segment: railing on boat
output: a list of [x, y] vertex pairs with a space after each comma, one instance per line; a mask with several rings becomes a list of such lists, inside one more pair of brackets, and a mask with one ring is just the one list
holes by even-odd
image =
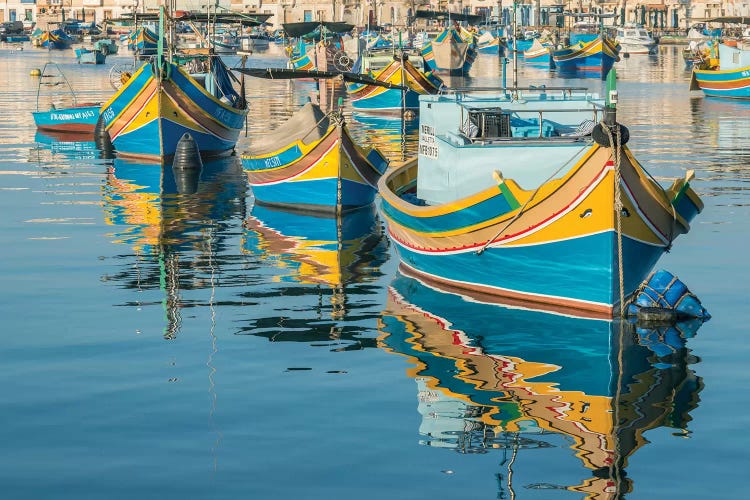
[[[504, 109], [502, 107], [470, 108], [461, 107], [461, 134], [472, 143], [499, 142], [542, 139], [546, 141], [577, 140], [589, 136], [593, 127], [599, 120], [604, 107], [598, 103], [590, 103], [591, 106], [583, 108], [557, 109], [540, 109], [526, 108], [522, 110]], [[592, 119], [584, 121], [574, 130], [569, 130], [559, 135], [554, 135], [545, 132], [545, 128], [554, 126], [550, 121], [544, 122], [544, 113], [580, 113], [583, 112], [592, 112]], [[520, 120], [530, 120], [517, 114], [521, 112], [524, 116], [538, 114], [538, 134], [534, 136], [530, 135], [514, 136], [511, 124], [511, 116], [515, 113]], [[537, 125], [531, 121], [528, 126], [531, 127]]]

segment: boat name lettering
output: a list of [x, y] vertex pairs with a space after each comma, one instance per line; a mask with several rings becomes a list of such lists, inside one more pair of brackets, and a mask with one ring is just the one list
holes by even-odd
[[265, 161], [265, 168], [272, 168], [279, 167], [281, 164], [280, 158], [277, 156], [272, 156], [274, 157], [266, 158]]
[[435, 128], [428, 125], [420, 125], [420, 130], [418, 150], [418, 154], [433, 159], [438, 159], [438, 148], [435, 137]]
[[81, 111], [61, 113], [51, 113], [51, 120], [71, 120], [87, 118], [94, 117], [96, 113], [92, 110], [88, 110], [86, 111]]
[[104, 122], [108, 123], [111, 122], [115, 115], [115, 111], [110, 107], [105, 110], [102, 114], [103, 116]]

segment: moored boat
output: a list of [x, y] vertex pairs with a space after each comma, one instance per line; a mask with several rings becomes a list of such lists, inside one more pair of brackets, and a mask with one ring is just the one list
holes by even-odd
[[316, 104], [307, 103], [287, 121], [270, 134], [258, 138], [252, 142], [248, 151], [242, 154], [242, 163], [257, 202], [313, 210], [340, 212], [372, 204], [377, 192], [377, 182], [387, 166], [387, 161], [377, 149], [369, 147], [363, 148], [354, 143], [340, 113], [325, 114]]
[[[660, 256], [672, 246], [674, 238], [689, 231], [689, 222], [702, 208], [702, 203], [689, 184], [690, 174], [666, 189], [651, 178], [627, 147], [627, 130], [612, 122], [612, 113], [591, 133], [592, 118], [601, 118], [601, 102], [587, 95], [555, 94], [548, 88], [539, 97], [523, 94], [521, 99], [511, 99], [504, 94], [481, 97], [462, 94], [427, 96], [421, 98], [419, 157], [390, 170], [380, 179], [381, 209], [403, 265], [418, 276], [455, 290], [467, 289], [511, 299], [544, 304], [611, 317], [649, 273]], [[612, 140], [621, 147], [610, 148]], [[604, 109], [614, 109], [611, 102]]]
[[106, 54], [102, 51], [95, 49], [90, 49], [81, 47], [74, 50], [79, 64], [104, 64], [106, 60]]
[[419, 95], [436, 94], [443, 85], [442, 80], [430, 72], [422, 72], [420, 61], [411, 59], [405, 52], [401, 51], [397, 54], [392, 53], [388, 57], [389, 61], [385, 67], [375, 72], [371, 76], [379, 82], [406, 88], [397, 88], [357, 83], [350, 83], [346, 85], [352, 100], [352, 108], [360, 112], [393, 113], [408, 109], [419, 110]]
[[532, 46], [523, 53], [523, 59], [526, 64], [539, 65], [551, 68], [556, 67], [552, 56], [553, 46], [549, 43], [543, 43], [538, 39], [534, 39]]
[[[73, 134], [93, 134], [97, 122], [99, 118], [100, 103], [94, 102], [78, 102], [75, 92], [67, 79], [57, 64], [49, 62], [44, 65], [40, 73], [36, 101], [36, 111], [31, 112], [38, 130], [47, 132]], [[65, 87], [67, 91], [64, 95], [58, 92], [51, 94], [41, 91], [47, 87], [56, 88]]]
[[732, 47], [718, 43], [718, 66], [714, 66], [715, 59], [709, 58], [707, 62], [707, 67], [694, 67], [689, 90], [702, 90], [706, 96], [739, 99], [750, 99], [750, 50], [746, 50], [736, 47]]
[[643, 26], [634, 24], [628, 24], [617, 28], [615, 39], [620, 46], [620, 52], [624, 54], [652, 54], [656, 53], [658, 43], [646, 30]]
[[187, 132], [193, 137], [202, 156], [211, 157], [231, 154], [244, 125], [247, 108], [245, 100], [232, 86], [227, 69], [219, 58], [212, 58], [209, 72], [200, 75], [202, 82], [190, 75], [179, 65], [166, 61], [161, 66], [157, 60], [144, 63], [102, 108], [101, 112], [106, 130], [118, 155], [139, 158], [146, 161], [160, 161], [173, 155], [178, 141]]
[[458, 26], [446, 28], [433, 39], [425, 43], [421, 50], [425, 63], [433, 72], [450, 76], [467, 76], [477, 55], [476, 36], [462, 27]]
[[563, 72], [582, 73], [605, 78], [615, 62], [619, 60], [619, 49], [615, 42], [602, 35], [588, 42], [578, 42], [561, 49], [555, 50], [552, 56], [558, 71]]

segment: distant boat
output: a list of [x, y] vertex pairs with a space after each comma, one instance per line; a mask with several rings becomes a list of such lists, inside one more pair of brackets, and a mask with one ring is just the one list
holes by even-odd
[[499, 37], [495, 36], [489, 31], [484, 31], [486, 32], [480, 34], [477, 40], [477, 49], [479, 53], [499, 54], [501, 49], [501, 42]]
[[535, 39], [531, 47], [523, 53], [524, 61], [527, 64], [544, 66], [550, 68], [554, 68], [555, 64], [552, 55], [554, 48], [551, 43], [542, 43], [539, 39]]
[[407, 109], [419, 110], [419, 95], [436, 94], [443, 85], [442, 79], [430, 73], [425, 73], [421, 70], [420, 57], [416, 57], [414, 61], [401, 51], [398, 55], [388, 54], [389, 62], [385, 67], [373, 73], [372, 77], [380, 82], [406, 87], [406, 90], [365, 84], [351, 83], [347, 84], [347, 88], [352, 100], [352, 109], [359, 111], [366, 111], [380, 113], [392, 113]]
[[601, 35], [588, 42], [579, 42], [567, 47], [553, 51], [552, 56], [557, 69], [561, 72], [590, 74], [604, 79], [615, 62], [619, 60], [619, 48], [612, 40], [605, 36]]
[[620, 46], [620, 52], [630, 54], [653, 54], [656, 52], [658, 43], [651, 36], [646, 29], [639, 25], [631, 24], [627, 24], [617, 28], [615, 40]]
[[106, 60], [106, 54], [100, 50], [84, 48], [84, 47], [75, 49], [76, 58], [80, 64], [104, 64]]
[[[96, 125], [99, 118], [100, 103], [78, 103], [74, 90], [56, 63], [47, 62], [44, 66], [40, 74], [36, 100], [36, 111], [31, 112], [38, 130], [49, 133], [82, 134], [93, 134]], [[48, 86], [58, 87], [62, 85], [67, 88], [70, 96], [61, 96], [41, 92]], [[43, 100], [49, 100], [54, 99], [63, 99], [64, 102], [50, 102], [47, 108], [43, 109]]]
[[54, 29], [56, 30], [40, 32], [42, 31], [35, 32], [33, 41], [35, 45], [49, 49], [63, 50], [69, 48], [74, 41], [67, 33], [60, 29]]
[[706, 96], [739, 99], [750, 99], [750, 50], [744, 50], [736, 47], [732, 47], [718, 43], [718, 67], [701, 68], [694, 67], [689, 90], [702, 90]]
[[242, 163], [257, 201], [265, 204], [338, 213], [371, 204], [377, 192], [377, 182], [387, 166], [387, 161], [377, 149], [359, 146], [354, 143], [342, 117], [337, 114], [326, 114], [315, 104], [307, 103], [287, 121], [268, 135], [259, 137], [252, 141], [248, 151], [242, 154]]
[[434, 72], [438, 74], [452, 76], [467, 76], [477, 56], [476, 35], [462, 28], [449, 27], [444, 29], [432, 40], [423, 45], [421, 52], [427, 66]]

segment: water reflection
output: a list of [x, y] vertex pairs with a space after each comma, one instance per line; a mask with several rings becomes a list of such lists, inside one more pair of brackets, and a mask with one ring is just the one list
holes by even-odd
[[383, 116], [378, 116], [355, 112], [352, 116], [352, 125], [350, 130], [355, 140], [360, 144], [368, 144], [374, 146], [388, 159], [392, 161], [402, 161], [416, 154], [418, 143], [418, 118], [411, 119]]
[[48, 154], [57, 155], [61, 155], [69, 159], [93, 159], [100, 158], [101, 154], [91, 134], [63, 133], [56, 134], [52, 132], [44, 132], [37, 131], [34, 137], [37, 146], [32, 150], [32, 156], [33, 160], [41, 163], [49, 159]]
[[[626, 322], [611, 322], [548, 314], [537, 311], [483, 304], [442, 292], [399, 274], [392, 283], [381, 325], [381, 345], [388, 351], [406, 356], [415, 365], [407, 372], [417, 380], [421, 443], [465, 453], [487, 453], [497, 449], [502, 464], [499, 487], [513, 498], [515, 488], [557, 488], [584, 493], [589, 498], [619, 498], [634, 488], [626, 473], [629, 457], [647, 442], [644, 431], [662, 426], [674, 428], [679, 435], [686, 434], [691, 411], [697, 406], [702, 382], [688, 366], [696, 361], [685, 346], [685, 339], [694, 334], [699, 324], [680, 324], [680, 328], [642, 329]], [[528, 451], [543, 448], [544, 452]]]
[[[126, 288], [137, 290], [160, 290], [163, 296], [161, 301], [165, 311], [164, 338], [173, 340], [179, 333], [182, 320], [181, 308], [207, 305], [200, 301], [183, 299], [183, 291], [213, 287], [215, 274], [225, 264], [220, 257], [228, 247], [233, 225], [238, 224], [245, 212], [246, 183], [237, 159], [233, 157], [204, 163], [191, 194], [179, 194], [185, 179], [176, 178], [170, 165], [142, 164], [116, 159], [107, 174], [103, 193], [105, 222], [115, 229], [109, 236], [113, 242], [131, 247], [133, 253], [118, 256], [123, 260], [123, 271], [104, 278]], [[126, 305], [140, 306], [140, 302], [134, 301]]]
[[[373, 283], [381, 276], [380, 268], [387, 258], [388, 244], [373, 205], [339, 215], [288, 211], [256, 204], [246, 222], [241, 251], [260, 259], [266, 286], [254, 290], [248, 296], [264, 305], [268, 301], [270, 308], [260, 307], [264, 312], [263, 317], [252, 319], [239, 333], [265, 337], [274, 341], [347, 341], [355, 344], [343, 348], [375, 347], [375, 340], [357, 337], [369, 329], [360, 323], [363, 319], [373, 318], [371, 314], [363, 312], [371, 307], [364, 298], [377, 290]], [[353, 304], [349, 299], [350, 295], [357, 297]]]

